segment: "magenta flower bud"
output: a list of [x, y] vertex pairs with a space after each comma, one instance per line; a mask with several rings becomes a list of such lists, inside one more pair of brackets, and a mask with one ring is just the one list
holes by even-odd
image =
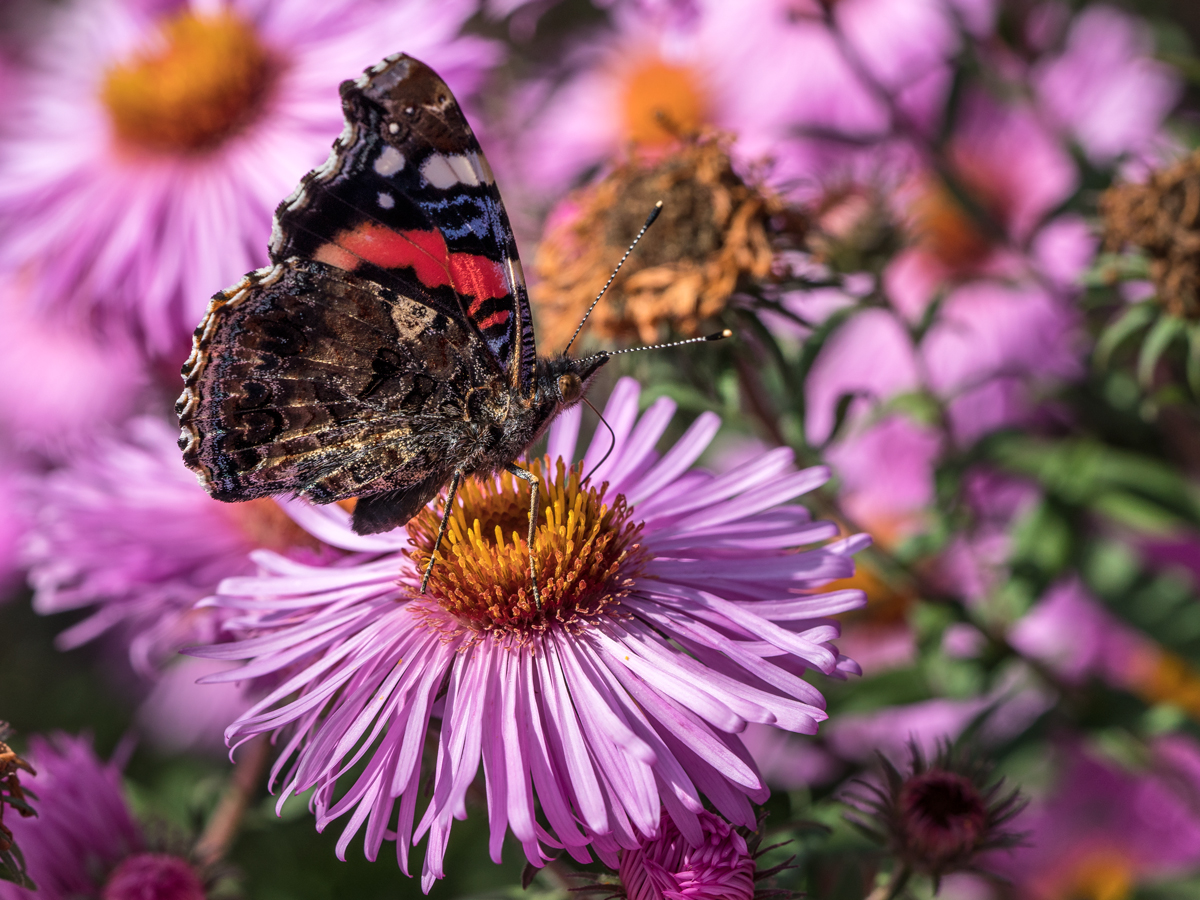
[[102, 890], [101, 900], [205, 900], [204, 887], [194, 868], [186, 861], [176, 856], [160, 853], [141, 853], [127, 858], [119, 864], [109, 877]]
[[887, 785], [880, 787], [859, 781], [864, 792], [846, 797], [859, 813], [847, 818], [873, 839], [885, 845], [906, 870], [932, 876], [936, 883], [943, 874], [975, 868], [978, 856], [985, 851], [1016, 846], [1024, 837], [1002, 827], [1024, 808], [1025, 803], [1016, 789], [1005, 793], [1003, 781], [990, 779], [990, 767], [981, 761], [947, 746], [928, 765], [918, 745], [910, 744], [911, 760], [908, 775], [902, 775], [884, 756], [880, 757]]
[[745, 839], [728, 822], [708, 812], [701, 812], [698, 818], [704, 839], [696, 846], [686, 840], [667, 814], [663, 813], [658, 836], [645, 841], [636, 849], [621, 852], [619, 875], [627, 900], [673, 900], [680, 897], [689, 900], [752, 900], [755, 893], [755, 861]]

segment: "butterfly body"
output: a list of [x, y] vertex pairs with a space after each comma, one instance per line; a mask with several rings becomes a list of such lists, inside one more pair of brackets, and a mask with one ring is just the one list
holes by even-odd
[[298, 495], [322, 504], [357, 496], [353, 525], [359, 534], [382, 531], [404, 523], [448, 484], [466, 475], [486, 475], [509, 468], [560, 411], [580, 398], [606, 356], [537, 358], [527, 296], [511, 228], [482, 150], [448, 88], [427, 66], [397, 54], [340, 87], [347, 124], [327, 163], [309, 174], [277, 210], [269, 251], [272, 263], [214, 297], [183, 369], [185, 389], [177, 405], [184, 459], [213, 497], [230, 502], [277, 494]]

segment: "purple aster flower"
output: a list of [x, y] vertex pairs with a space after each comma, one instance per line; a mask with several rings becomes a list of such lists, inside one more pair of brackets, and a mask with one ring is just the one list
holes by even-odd
[[701, 811], [697, 817], [702, 837], [699, 844], [683, 836], [672, 818], [664, 812], [657, 835], [644, 841], [635, 849], [623, 850], [620, 855], [619, 876], [626, 900], [753, 900], [755, 893], [755, 861], [744, 837], [726, 821], [708, 811]]
[[1009, 641], [1020, 652], [1045, 664], [1067, 683], [1082, 683], [1094, 677], [1133, 694], [1150, 704], [1169, 703], [1200, 719], [1200, 673], [1192, 663], [1111, 614], [1075, 579], [1054, 584], [1032, 610], [1010, 628]]
[[1062, 53], [1039, 64], [1032, 78], [1040, 105], [1049, 113], [1056, 125], [1071, 134], [1094, 163], [1103, 166], [1128, 153], [1152, 158], [1169, 146], [1161, 126], [1182, 92], [1179, 77], [1170, 66], [1153, 58], [1153, 40], [1147, 25], [1105, 4], [1085, 8], [1071, 24]]
[[1063, 897], [1123, 897], [1131, 895], [1134, 885], [1157, 878], [1186, 874], [1200, 864], [1200, 817], [1197, 812], [1200, 795], [1200, 750], [1191, 739], [1176, 736], [1151, 742], [1146, 769], [1130, 771], [1079, 746], [1065, 746], [1055, 755], [1056, 773], [1050, 792], [1039, 798], [1012, 825], [1029, 833], [1027, 845], [1011, 853], [996, 854], [989, 865], [1015, 883], [1017, 895], [1035, 900], [1056, 900]]
[[21, 500], [20, 484], [22, 477], [17, 467], [17, 463], [6, 454], [0, 453], [0, 604], [6, 600], [10, 591], [19, 580], [17, 576], [21, 569], [19, 553], [20, 543], [27, 526], [28, 512]]
[[292, 552], [317, 553], [321, 543], [296, 525], [273, 500], [230, 505], [210, 499], [181, 461], [174, 431], [158, 419], [140, 418], [127, 424], [125, 438], [101, 438], [89, 453], [29, 484], [35, 515], [24, 549], [36, 610], [43, 614], [90, 607], [92, 614], [63, 633], [58, 641], [63, 648], [75, 647], [121, 625], [135, 667], [147, 674], [184, 643], [215, 638], [220, 619], [211, 611], [194, 611], [192, 605], [213, 591], [222, 578], [254, 570], [249, 553], [260, 546]]
[[58, 735], [50, 739], [33, 737], [28, 757], [38, 772], [27, 784], [37, 794], [37, 817], [8, 821], [26, 861], [29, 876], [37, 886], [36, 892], [0, 881], [0, 900], [69, 900], [81, 897], [102, 897], [106, 900], [205, 900], [205, 878], [181, 855], [150, 849], [122, 794], [120, 766], [97, 759], [89, 739]]
[[386, 54], [403, 49], [434, 66], [460, 96], [469, 95], [496, 54], [491, 43], [456, 36], [476, 5], [468, 0], [377, 2], [369, 0], [162, 0], [99, 0], [69, 3], [30, 55], [34, 62], [15, 92], [22, 99], [10, 117], [23, 123], [0, 139], [0, 165], [7, 174], [0, 188], [0, 226], [5, 264], [29, 270], [36, 279], [34, 295], [49, 308], [74, 307], [105, 322], [132, 327], [153, 353], [175, 352], [199, 319], [211, 294], [263, 262], [273, 209], [306, 172], [322, 161], [343, 125], [337, 86]]
[[[560, 417], [551, 430], [548, 461], [532, 464], [546, 481], [536, 547], [542, 607], [532, 602], [525, 534], [529, 498], [507, 477], [462, 486], [426, 596], [416, 591], [439, 521], [433, 507], [388, 535], [356, 537], [341, 509], [297, 507], [306, 529], [353, 554], [334, 565], [311, 565], [260, 552], [260, 575], [227, 579], [212, 601], [247, 638], [195, 652], [247, 664], [215, 680], [277, 679], [273, 690], [226, 731], [234, 746], [259, 733], [277, 733], [284, 747], [272, 773], [285, 796], [310, 790], [319, 830], [348, 814], [337, 854], [365, 827], [365, 855], [374, 860], [384, 839], [395, 839], [399, 864], [407, 873], [410, 844], [429, 834], [421, 882], [426, 891], [440, 875], [451, 820], [466, 816], [465, 795], [483, 761], [494, 860], [510, 827], [533, 865], [544, 864], [548, 847], [564, 847], [576, 860], [590, 861], [589, 844], [608, 866], [660, 831], [660, 807], [692, 846], [703, 844], [702, 795], [731, 823], [754, 827], [752, 802], [766, 798], [766, 787], [737, 735], [751, 721], [811, 735], [825, 716], [821, 694], [799, 677], [810, 669], [833, 675], [858, 669], [829, 646], [838, 626], [826, 617], [862, 605], [861, 591], [815, 592], [820, 586], [853, 572], [852, 553], [866, 543], [862, 536], [824, 544], [839, 530], [789, 502], [827, 479], [825, 468], [794, 471], [786, 448], [765, 453], [719, 476], [690, 468], [717, 431], [718, 418], [706, 413], [661, 457], [654, 448], [670, 422], [674, 404], [660, 398], [639, 419], [637, 382], [623, 379], [605, 409], [616, 446], [602, 429], [581, 464], [593, 477], [584, 484], [572, 460], [578, 432], [578, 412]], [[422, 775], [422, 749], [431, 734], [438, 750], [428, 804], [414, 827]], [[364, 770], [339, 788], [347, 769], [361, 762]]]
[[[522, 106], [540, 110], [522, 136], [521, 154], [528, 180], [543, 189], [559, 190], [577, 176], [607, 159], [630, 142], [648, 148], [669, 143], [673, 135], [711, 126], [734, 133], [740, 160], [775, 159], [777, 180], [827, 178], [849, 166], [847, 145], [820, 137], [830, 131], [869, 140], [887, 132], [889, 112], [844, 56], [822, 20], [821, 3], [765, 0], [735, 5], [705, 0], [688, 5], [684, 15], [671, 4], [613, 3], [610, 9], [611, 30], [590, 39], [565, 61], [571, 75], [529, 85]], [[944, 3], [920, 0], [900, 4], [884, 0], [839, 0], [833, 12], [848, 42], [855, 47], [873, 76], [896, 93], [912, 116], [928, 122], [939, 107], [950, 84], [948, 60], [961, 44], [955, 17]], [[872, 148], [876, 160], [862, 163], [871, 169], [878, 165], [879, 148]]]
[[96, 433], [127, 417], [143, 393], [144, 379], [135, 348], [117, 336], [100, 343], [80, 323], [66, 316], [51, 318], [36, 315], [31, 308], [33, 298], [27, 281], [9, 273], [0, 280], [0, 315], [5, 325], [5, 345], [0, 357], [0, 446], [12, 453], [52, 460], [66, 459], [86, 445]]

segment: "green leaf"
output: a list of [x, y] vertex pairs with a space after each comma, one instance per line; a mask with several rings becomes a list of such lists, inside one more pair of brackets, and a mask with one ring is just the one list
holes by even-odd
[[1184, 333], [1187, 324], [1183, 319], [1167, 314], [1162, 314], [1152, 326], [1142, 345], [1137, 364], [1138, 380], [1147, 389], [1153, 381], [1154, 371], [1161, 356], [1175, 339]]
[[1186, 367], [1186, 375], [1189, 387], [1194, 398], [1200, 399], [1200, 324], [1193, 323], [1189, 326], [1187, 335], [1188, 347], [1188, 353]]
[[1119, 491], [1108, 491], [1095, 498], [1091, 505], [1094, 510], [1118, 524], [1124, 525], [1144, 534], [1160, 537], [1168, 537], [1178, 532], [1183, 523], [1178, 515], [1151, 501], [1131, 493]]
[[[1200, 508], [1195, 489], [1169, 464], [1135, 452], [1116, 449], [1089, 438], [1052, 441], [1009, 435], [990, 442], [988, 451], [996, 462], [1012, 471], [1033, 477], [1065, 503], [1084, 508], [1094, 508], [1099, 499], [1114, 492], [1129, 493], [1159, 505], [1164, 511], [1190, 523], [1200, 525]], [[1132, 509], [1119, 498], [1105, 501], [1117, 512]]]
[[1143, 302], [1131, 307], [1104, 329], [1097, 342], [1093, 357], [1096, 367], [1102, 369], [1108, 366], [1113, 353], [1124, 341], [1138, 331], [1150, 325], [1159, 310], [1151, 302]]

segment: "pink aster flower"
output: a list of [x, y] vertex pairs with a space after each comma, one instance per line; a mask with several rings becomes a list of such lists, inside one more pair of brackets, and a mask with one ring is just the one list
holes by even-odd
[[21, 102], [9, 117], [23, 124], [0, 137], [0, 165], [7, 174], [0, 188], [0, 229], [5, 264], [31, 270], [37, 281], [35, 295], [49, 308], [73, 307], [106, 322], [131, 327], [154, 353], [176, 351], [197, 322], [212, 294], [263, 262], [273, 210], [305, 173], [323, 160], [343, 124], [337, 86], [386, 55], [402, 49], [433, 65], [455, 90], [468, 94], [495, 56], [492, 44], [456, 35], [476, 4], [463, 0], [381, 3], [368, 0], [163, 0], [99, 0], [68, 4], [31, 56], [34, 64], [17, 89]]
[[1070, 134], [1093, 162], [1102, 166], [1128, 154], [1149, 156], [1162, 151], [1168, 144], [1161, 126], [1181, 94], [1180, 77], [1170, 66], [1153, 58], [1153, 40], [1147, 25], [1112, 7], [1098, 4], [1085, 8], [1072, 23], [1061, 54], [1043, 61], [1035, 70], [1032, 78], [1040, 105], [1049, 113], [1056, 125]]
[[1171, 703], [1195, 717], [1200, 716], [1200, 672], [1186, 659], [1162, 646], [1145, 634], [1113, 615], [1076, 580], [1067, 580], [1052, 586], [1033, 608], [1010, 629], [1009, 641], [1020, 652], [1047, 665], [1065, 682], [1078, 684], [1094, 678], [1135, 695], [1150, 704]]
[[314, 553], [321, 544], [293, 523], [273, 500], [264, 500], [243, 504], [224, 504], [210, 498], [181, 461], [174, 430], [155, 418], [140, 418], [128, 423], [125, 438], [103, 437], [91, 451], [30, 484], [35, 516], [23, 550], [37, 611], [45, 614], [90, 607], [92, 614], [63, 633], [58, 641], [65, 648], [75, 647], [121, 625], [135, 668], [148, 673], [184, 643], [214, 639], [219, 619], [211, 611], [195, 612], [192, 605], [213, 591], [222, 578], [253, 571], [249, 553], [257, 547]]
[[[886, 139], [890, 114], [822, 22], [820, 3], [762, 0], [734, 5], [704, 0], [686, 5], [686, 15], [670, 4], [613, 3], [610, 10], [611, 30], [595, 36], [566, 59], [572, 75], [530, 85], [523, 105], [541, 110], [523, 134], [521, 154], [529, 181], [553, 192], [631, 143], [650, 149], [669, 141], [673, 134], [709, 125], [735, 134], [735, 150], [744, 161], [774, 158], [778, 179], [824, 178], [846, 167], [847, 143], [823, 139], [827, 133]], [[914, 0], [901, 4], [880, 0], [841, 0], [833, 13], [848, 43], [866, 63], [866, 69], [916, 117], [928, 121], [949, 87], [948, 61], [961, 44], [954, 14], [936, 0]]]
[[41, 317], [31, 308], [34, 298], [27, 280], [9, 275], [0, 278], [0, 316], [4, 323], [6, 342], [0, 357], [0, 441], [10, 452], [60, 460], [83, 448], [94, 434], [127, 417], [144, 391], [144, 379], [134, 347], [117, 337], [100, 342], [77, 320], [67, 316]]
[[22, 479], [15, 460], [0, 452], [0, 604], [8, 599], [11, 591], [19, 580], [17, 574], [21, 568], [19, 552], [20, 542], [27, 526], [28, 512], [20, 498], [19, 484]]
[[682, 834], [672, 818], [664, 812], [657, 835], [642, 842], [640, 847], [621, 852], [619, 875], [626, 900], [752, 900], [755, 894], [755, 862], [744, 838], [729, 823], [707, 811], [701, 811], [697, 817], [701, 833], [700, 845]]
[[[639, 418], [637, 382], [623, 379], [605, 409], [616, 446], [602, 429], [584, 457], [583, 470], [597, 469], [587, 484], [565, 461], [574, 458], [579, 413], [561, 416], [550, 432], [549, 463], [533, 463], [544, 479], [543, 517], [535, 544], [542, 606], [532, 603], [525, 532], [529, 499], [509, 478], [463, 484], [426, 596], [416, 592], [439, 519], [429, 508], [402, 529], [368, 538], [354, 535], [341, 509], [296, 507], [295, 514], [321, 539], [352, 553], [333, 567], [306, 564], [260, 552], [258, 576], [227, 579], [212, 601], [247, 638], [196, 652], [208, 657], [248, 661], [221, 679], [276, 678], [276, 688], [228, 729], [227, 740], [236, 745], [259, 733], [277, 733], [284, 747], [272, 773], [287, 795], [311, 790], [318, 830], [347, 815], [337, 854], [364, 828], [366, 856], [375, 859], [385, 838], [395, 840], [399, 865], [407, 872], [410, 845], [429, 834], [421, 883], [427, 891], [439, 876], [452, 819], [466, 816], [465, 795], [483, 761], [494, 860], [510, 827], [533, 865], [544, 864], [548, 847], [564, 847], [578, 861], [590, 860], [589, 844], [608, 866], [659, 833], [661, 808], [692, 847], [703, 845], [702, 796], [731, 823], [754, 827], [753, 802], [766, 798], [766, 787], [737, 736], [752, 721], [811, 735], [825, 716], [821, 694], [800, 677], [810, 669], [833, 675], [857, 670], [829, 645], [838, 628], [827, 616], [862, 605], [861, 591], [816, 592], [822, 584], [850, 574], [861, 537], [826, 543], [838, 530], [788, 502], [826, 481], [826, 469], [793, 470], [790, 450], [773, 450], [718, 476], [691, 467], [717, 431], [717, 417], [706, 413], [661, 457], [654, 449], [673, 417], [673, 403], [660, 398]], [[426, 808], [414, 827], [422, 775], [421, 752], [436, 719], [436, 767]]]
[[1132, 772], [1077, 747], [1066, 747], [1059, 755], [1057, 776], [1052, 791], [1032, 804], [1012, 827], [1030, 832], [1025, 846], [1010, 853], [997, 854], [991, 866], [1015, 883], [1018, 896], [1041, 900], [1080, 896], [1129, 897], [1135, 884], [1192, 871], [1200, 861], [1200, 822], [1196, 802], [1200, 797], [1200, 783], [1195, 778], [1196, 750], [1192, 743], [1190, 772], [1180, 766], [1179, 748], [1172, 746], [1173, 738], [1153, 744], [1147, 769]]
[[121, 785], [120, 766], [97, 759], [89, 739], [60, 735], [49, 739], [33, 737], [28, 758], [38, 772], [25, 783], [37, 796], [35, 818], [22, 819], [14, 816], [6, 820], [25, 859], [29, 876], [37, 886], [36, 893], [0, 880], [0, 900], [70, 900], [81, 897], [102, 897], [106, 900], [144, 900], [147, 896], [167, 900], [205, 900], [205, 885], [201, 874], [182, 856], [151, 850], [126, 802]]

